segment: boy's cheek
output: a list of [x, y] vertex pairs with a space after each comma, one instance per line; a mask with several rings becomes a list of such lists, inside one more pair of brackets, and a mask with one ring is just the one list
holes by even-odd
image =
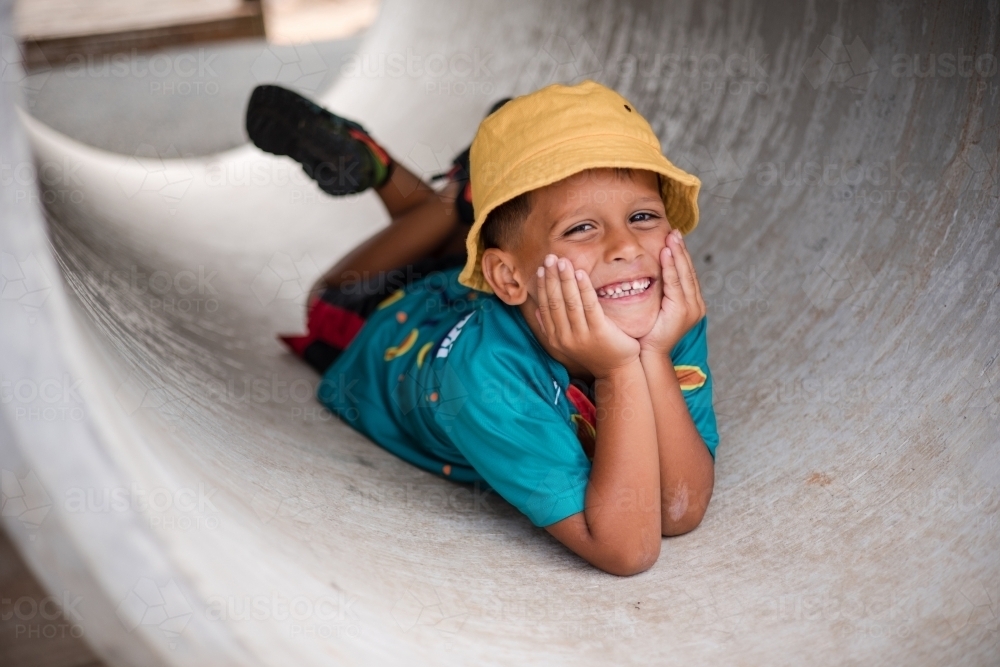
[[538, 289], [536, 284], [529, 284], [526, 291], [525, 305], [529, 306], [532, 313], [538, 306]]

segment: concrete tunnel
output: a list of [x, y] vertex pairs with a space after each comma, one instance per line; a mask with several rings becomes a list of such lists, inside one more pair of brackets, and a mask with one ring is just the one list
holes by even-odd
[[[47, 592], [72, 606], [64, 615], [95, 654], [109, 665], [467, 664], [998, 665], [1000, 422], [1000, 173], [999, 2], [778, 2], [773, 0], [482, 2], [388, 0], [330, 87], [312, 90], [325, 106], [362, 121], [405, 165], [425, 176], [440, 170], [469, 142], [491, 101], [554, 83], [594, 79], [618, 90], [649, 119], [669, 159], [702, 178], [701, 223], [689, 239], [707, 302], [720, 440], [713, 502], [697, 530], [665, 541], [658, 564], [644, 574], [620, 579], [593, 569], [500, 499], [483, 497], [403, 463], [322, 410], [313, 395], [319, 377], [275, 340], [276, 333], [302, 330], [304, 292], [319, 272], [388, 221], [374, 195], [327, 198], [290, 163], [245, 145], [194, 158], [167, 151], [116, 153], [69, 138], [25, 110], [16, 42], [5, 40], [0, 152], [12, 170], [3, 181], [0, 295], [0, 432], [4, 529]], [[383, 64], [392, 53], [412, 57], [422, 68], [397, 76]], [[2, 33], [10, 34], [11, 2], [4, 1]]]

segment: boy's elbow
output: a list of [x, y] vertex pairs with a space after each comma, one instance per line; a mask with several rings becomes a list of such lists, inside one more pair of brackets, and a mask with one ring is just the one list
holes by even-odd
[[692, 531], [699, 526], [705, 515], [712, 495], [714, 484], [714, 478], [700, 491], [690, 491], [683, 483], [678, 490], [665, 499], [661, 507], [661, 532], [664, 537], [678, 536]]
[[659, 558], [661, 542], [658, 536], [654, 543], [633, 548], [620, 550], [612, 555], [599, 565], [602, 570], [618, 576], [631, 576], [645, 571], [651, 568]]
[[555, 538], [596, 568], [617, 576], [630, 576], [647, 570], [654, 565], [660, 554], [662, 539], [656, 531], [656, 523], [647, 524], [642, 530], [624, 536], [618, 535], [612, 538], [596, 539], [588, 527], [584, 513], [581, 512], [544, 528]]
[[662, 522], [662, 535], [665, 537], [670, 537], [682, 535], [692, 531], [699, 526], [704, 516], [704, 510], [696, 512], [689, 512], [677, 520], [672, 520], [664, 518]]

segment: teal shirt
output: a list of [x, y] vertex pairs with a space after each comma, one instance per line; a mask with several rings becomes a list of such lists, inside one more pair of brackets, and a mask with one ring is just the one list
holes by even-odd
[[[418, 467], [460, 482], [485, 482], [538, 526], [547, 526], [583, 510], [591, 464], [580, 442], [593, 436], [592, 405], [570, 381], [567, 370], [543, 350], [519, 311], [496, 298], [458, 284], [458, 268], [434, 274], [391, 295], [369, 318], [350, 345], [324, 375], [317, 392], [320, 401], [347, 423], [387, 450]], [[704, 319], [675, 347], [673, 358], [692, 417], [713, 457], [718, 438], [712, 402]]]

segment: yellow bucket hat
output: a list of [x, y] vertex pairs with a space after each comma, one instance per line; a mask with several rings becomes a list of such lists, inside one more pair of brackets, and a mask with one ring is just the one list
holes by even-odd
[[482, 121], [471, 146], [470, 161], [470, 179], [475, 219], [466, 240], [468, 260], [458, 279], [461, 284], [480, 291], [492, 292], [482, 273], [481, 260], [484, 249], [479, 233], [487, 216], [495, 208], [519, 195], [554, 183], [584, 170], [594, 168], [628, 168], [649, 170], [661, 175], [661, 194], [670, 225], [685, 235], [697, 226], [699, 215], [697, 199], [701, 184], [698, 178], [678, 168], [663, 156], [659, 141], [649, 124], [624, 97], [603, 85], [589, 80], [573, 86], [553, 84], [530, 94], [513, 99]]

